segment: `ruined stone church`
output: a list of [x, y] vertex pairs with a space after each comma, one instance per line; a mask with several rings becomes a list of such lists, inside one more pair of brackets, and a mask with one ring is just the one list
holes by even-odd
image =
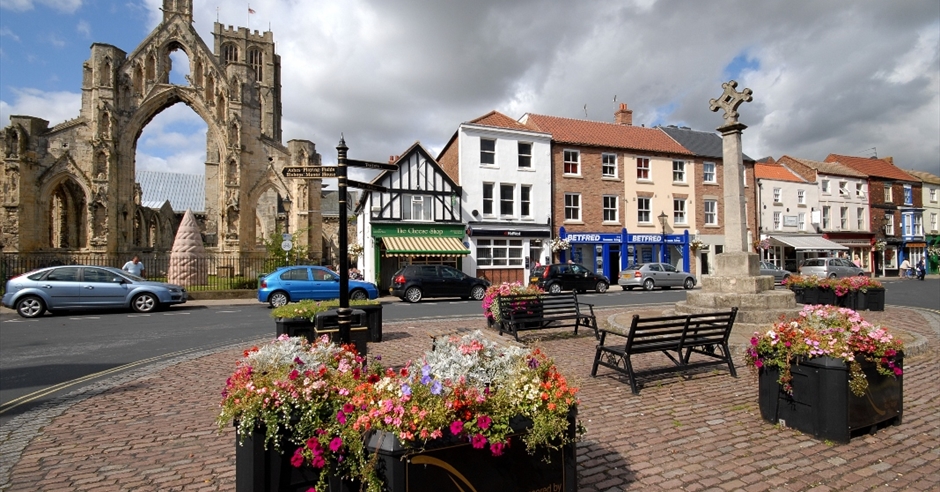
[[[129, 54], [114, 46], [93, 43], [90, 57], [83, 65], [81, 110], [77, 117], [50, 127], [49, 122], [33, 116], [11, 116], [10, 125], [1, 130], [3, 214], [0, 224], [0, 246], [3, 252], [32, 253], [42, 252], [124, 254], [142, 251], [169, 251], [184, 210], [174, 210], [165, 202], [162, 207], [146, 207], [141, 200], [141, 188], [135, 177], [137, 142], [144, 128], [158, 113], [180, 102], [188, 106], [207, 123], [204, 183], [206, 204], [197, 216], [208, 251], [246, 257], [265, 254], [259, 238], [271, 236], [279, 222], [287, 222], [299, 246], [306, 246], [313, 261], [321, 258], [321, 180], [287, 180], [281, 175], [284, 166], [318, 166], [322, 164], [313, 142], [301, 139], [282, 144], [281, 67], [272, 34], [214, 23], [214, 42], [211, 49], [194, 30], [192, 0], [163, 0], [163, 21]], [[185, 85], [170, 83], [171, 53], [180, 51], [187, 55], [189, 66]]]

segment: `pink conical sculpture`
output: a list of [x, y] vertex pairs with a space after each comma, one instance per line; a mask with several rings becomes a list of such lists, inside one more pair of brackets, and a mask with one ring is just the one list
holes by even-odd
[[171, 252], [168, 273], [168, 282], [184, 286], [201, 285], [207, 284], [208, 278], [208, 258], [202, 240], [200, 229], [191, 211], [187, 209], [177, 232]]

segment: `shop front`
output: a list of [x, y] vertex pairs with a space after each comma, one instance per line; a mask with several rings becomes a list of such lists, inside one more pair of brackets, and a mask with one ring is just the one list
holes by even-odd
[[821, 235], [802, 234], [789, 236], [785, 235], [768, 235], [769, 245], [765, 254], [767, 259], [789, 271], [796, 272], [799, 266], [805, 259], [821, 257], [833, 257], [848, 254], [849, 248], [825, 238]]
[[571, 260], [611, 279], [616, 278], [621, 270], [634, 263], [662, 262], [672, 264], [683, 271], [690, 272], [691, 264], [688, 232], [673, 235], [653, 234], [628, 234], [625, 228], [620, 234], [602, 233], [568, 233], [563, 226], [559, 231], [559, 236], [569, 241], [571, 245], [570, 253], [561, 255], [561, 261]]
[[690, 237], [687, 231], [682, 234], [627, 234], [627, 264], [646, 263], [653, 262], [668, 263], [685, 272], [691, 273]]
[[831, 241], [846, 247], [848, 250], [844, 255], [849, 259], [857, 266], [864, 269], [869, 272], [874, 273], [873, 258], [873, 253], [874, 235], [869, 233], [827, 233], [822, 236]]
[[465, 241], [466, 226], [462, 224], [435, 224], [371, 223], [371, 235], [374, 241], [375, 264], [379, 265], [375, 276], [380, 292], [387, 291], [391, 284], [391, 276], [401, 267], [411, 264], [439, 264], [452, 266], [462, 270], [462, 259], [471, 253]]
[[506, 228], [478, 226], [471, 223], [466, 232], [469, 237], [470, 256], [466, 259], [463, 270], [467, 274], [488, 279], [491, 283], [514, 282], [527, 283], [530, 271], [536, 264], [550, 262], [551, 252], [548, 244], [551, 233], [550, 225]]

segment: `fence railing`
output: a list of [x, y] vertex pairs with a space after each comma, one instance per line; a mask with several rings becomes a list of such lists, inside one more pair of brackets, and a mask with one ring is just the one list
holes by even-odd
[[[207, 281], [204, 285], [186, 285], [188, 291], [243, 289], [257, 289], [259, 276], [270, 272], [283, 265], [283, 261], [260, 256], [248, 256], [208, 253], [204, 256]], [[6, 281], [13, 277], [41, 268], [62, 265], [82, 265], [122, 267], [132, 256], [124, 255], [93, 253], [0, 253], [0, 293], [5, 292]], [[147, 279], [166, 282], [170, 261], [170, 253], [145, 253], [138, 255], [145, 266]]]

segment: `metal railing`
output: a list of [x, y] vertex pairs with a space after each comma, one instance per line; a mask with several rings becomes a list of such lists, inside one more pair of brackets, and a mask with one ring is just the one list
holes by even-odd
[[[243, 289], [248, 290], [257, 289], [259, 276], [270, 272], [281, 266], [282, 261], [261, 256], [243, 256], [226, 254], [206, 253], [204, 262], [207, 282], [201, 285], [186, 285], [187, 290], [194, 291]], [[122, 267], [134, 254], [72, 253], [0, 253], [0, 293], [5, 292], [6, 282], [11, 278], [41, 268], [60, 265], [84, 265]], [[149, 280], [166, 281], [170, 262], [170, 253], [139, 253], [138, 255], [145, 266], [146, 276]]]

